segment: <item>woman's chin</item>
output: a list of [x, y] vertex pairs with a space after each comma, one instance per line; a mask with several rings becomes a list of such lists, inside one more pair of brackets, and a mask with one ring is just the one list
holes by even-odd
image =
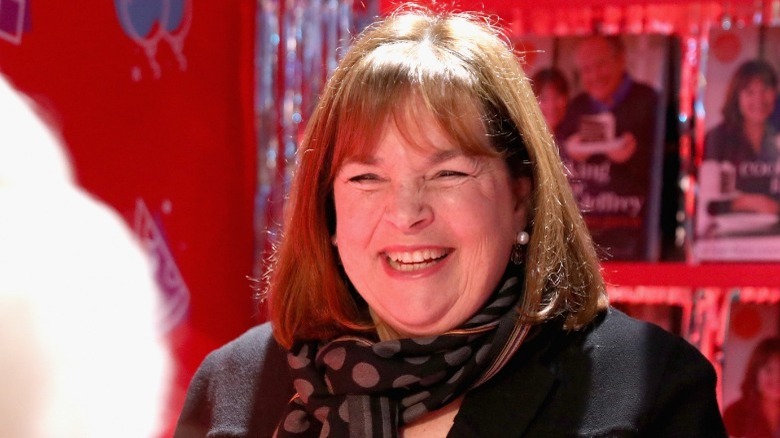
[[433, 313], [429, 311], [419, 314], [411, 312], [402, 312], [399, 314], [391, 314], [381, 320], [391, 329], [403, 337], [422, 337], [439, 335], [454, 327], [450, 327], [451, 316], [447, 315], [447, 312], [439, 312]]

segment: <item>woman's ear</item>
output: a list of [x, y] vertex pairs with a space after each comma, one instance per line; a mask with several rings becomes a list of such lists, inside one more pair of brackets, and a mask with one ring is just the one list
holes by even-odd
[[525, 229], [527, 225], [529, 208], [531, 208], [532, 198], [532, 180], [528, 177], [518, 177], [513, 180], [512, 187], [514, 203], [514, 215], [520, 230]]

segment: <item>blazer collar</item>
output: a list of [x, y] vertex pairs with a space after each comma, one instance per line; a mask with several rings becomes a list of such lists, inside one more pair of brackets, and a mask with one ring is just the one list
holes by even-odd
[[550, 371], [536, 362], [502, 379], [494, 379], [483, 386], [468, 393], [457, 415], [449, 436], [453, 437], [468, 436], [494, 436], [517, 437], [522, 436], [536, 415], [547, 396], [554, 386], [556, 379]]
[[548, 395], [554, 388], [558, 379], [546, 365], [552, 349], [560, 349], [560, 343], [553, 342], [561, 333], [549, 325], [526, 341], [506, 367], [489, 381], [467, 393], [455, 419], [448, 437], [477, 436], [522, 436], [532, 422]]

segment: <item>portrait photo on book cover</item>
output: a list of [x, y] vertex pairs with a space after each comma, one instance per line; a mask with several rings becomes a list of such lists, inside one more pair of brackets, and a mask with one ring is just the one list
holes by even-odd
[[667, 94], [670, 89], [667, 71], [671, 54], [671, 37], [651, 34], [636, 35], [601, 35], [558, 37], [531, 37], [517, 39], [518, 50], [527, 50], [532, 47], [543, 53], [529, 59], [526, 66], [545, 119], [557, 142], [562, 159], [570, 173], [569, 178], [578, 203], [595, 241], [606, 257], [612, 260], [657, 260], [659, 253], [659, 222], [662, 160]]
[[[701, 142], [701, 164], [698, 169], [698, 196], [695, 214], [695, 254], [699, 260], [726, 260], [767, 261], [780, 260], [780, 102], [778, 98], [778, 73], [780, 69], [780, 57], [768, 48], [780, 43], [780, 29], [768, 28], [761, 32], [754, 28], [725, 31], [721, 29], [713, 30], [712, 43], [705, 71], [707, 86], [703, 93], [705, 113], [705, 135]], [[720, 50], [721, 41], [737, 42], [738, 51]]]
[[721, 400], [725, 424], [730, 436], [748, 438], [780, 436], [780, 295], [777, 290], [742, 290], [733, 293], [728, 310], [723, 347], [722, 389]]

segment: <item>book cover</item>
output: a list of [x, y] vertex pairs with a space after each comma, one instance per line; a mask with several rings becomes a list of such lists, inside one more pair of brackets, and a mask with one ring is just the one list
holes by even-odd
[[666, 103], [668, 91], [668, 63], [670, 55], [670, 36], [642, 34], [633, 35], [550, 37], [545, 45], [534, 39], [534, 46], [547, 46], [551, 51], [548, 64], [527, 65], [527, 69], [549, 127], [554, 135], [578, 204], [595, 242], [606, 259], [657, 261], [660, 249], [660, 203]]
[[780, 44], [780, 29], [752, 27], [734, 30], [712, 29], [710, 51], [706, 55], [705, 71], [706, 87], [702, 93], [705, 127], [699, 139], [700, 161], [698, 168], [698, 192], [695, 215], [694, 259], [702, 261], [780, 261], [780, 108], [778, 100], [778, 73], [780, 66], [780, 55], [769, 49]]

